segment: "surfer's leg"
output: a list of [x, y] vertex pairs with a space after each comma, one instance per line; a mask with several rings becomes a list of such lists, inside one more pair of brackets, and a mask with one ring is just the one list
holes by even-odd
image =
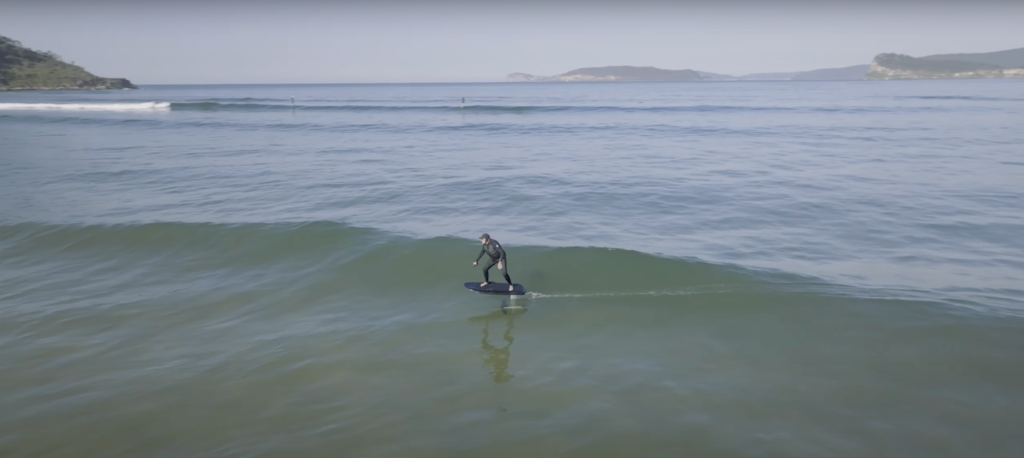
[[508, 274], [508, 262], [507, 260], [508, 259], [504, 260], [500, 269], [504, 278], [511, 288], [512, 284], [512, 282]]
[[483, 273], [485, 281], [483, 285], [480, 286], [485, 286], [489, 281], [489, 269], [495, 265], [497, 261], [490, 260], [484, 265], [483, 269]]

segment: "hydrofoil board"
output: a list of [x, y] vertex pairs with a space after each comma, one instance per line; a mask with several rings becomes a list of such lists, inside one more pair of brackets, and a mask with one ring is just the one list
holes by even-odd
[[483, 287], [480, 286], [481, 282], [467, 282], [464, 286], [468, 289], [479, 293], [499, 295], [510, 295], [514, 296], [521, 295], [525, 295], [526, 292], [524, 286], [520, 284], [513, 284], [513, 289], [509, 292], [509, 284], [505, 283], [493, 282]]

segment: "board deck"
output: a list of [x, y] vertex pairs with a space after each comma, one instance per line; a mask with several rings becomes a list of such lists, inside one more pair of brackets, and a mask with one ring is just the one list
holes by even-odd
[[524, 286], [520, 284], [513, 284], [513, 291], [509, 291], [509, 284], [505, 283], [492, 282], [485, 287], [480, 287], [480, 282], [468, 282], [464, 284], [466, 288], [473, 291], [486, 294], [505, 295], [525, 295], [526, 292]]

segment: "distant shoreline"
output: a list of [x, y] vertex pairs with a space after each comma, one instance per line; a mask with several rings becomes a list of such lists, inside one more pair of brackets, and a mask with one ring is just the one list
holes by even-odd
[[[547, 85], [624, 84], [710, 84], [753, 83], [787, 84], [810, 83], [869, 83], [903, 81], [950, 81], [961, 80], [976, 81], [980, 80], [1003, 81], [1024, 81], [1024, 78], [957, 78], [953, 79], [939, 78], [919, 78], [921, 79], [863, 80], [772, 80], [686, 81], [595, 81], [567, 83], [563, 82], [534, 82], [528, 83], [503, 81], [437, 82], [385, 82], [373, 83], [369, 82], [351, 83], [175, 83], [137, 84], [137, 90], [156, 89], [179, 87], [279, 87], [285, 86], [300, 87], [339, 86], [431, 86], [498, 85]], [[28, 88], [0, 88], [0, 93], [53, 92], [120, 92], [128, 89], [85, 89], [63, 88], [44, 89]]]

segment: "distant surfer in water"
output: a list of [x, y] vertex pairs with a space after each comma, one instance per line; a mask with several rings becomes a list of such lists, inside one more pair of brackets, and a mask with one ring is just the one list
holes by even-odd
[[482, 247], [473, 265], [476, 266], [481, 257], [486, 253], [490, 256], [490, 260], [483, 268], [484, 282], [479, 286], [484, 287], [489, 284], [489, 269], [496, 264], [498, 269], [502, 271], [504, 278], [509, 285], [509, 291], [513, 291], [514, 287], [512, 282], [508, 274], [506, 254], [499, 242], [493, 239], [486, 232], [479, 237], [482, 243]]

